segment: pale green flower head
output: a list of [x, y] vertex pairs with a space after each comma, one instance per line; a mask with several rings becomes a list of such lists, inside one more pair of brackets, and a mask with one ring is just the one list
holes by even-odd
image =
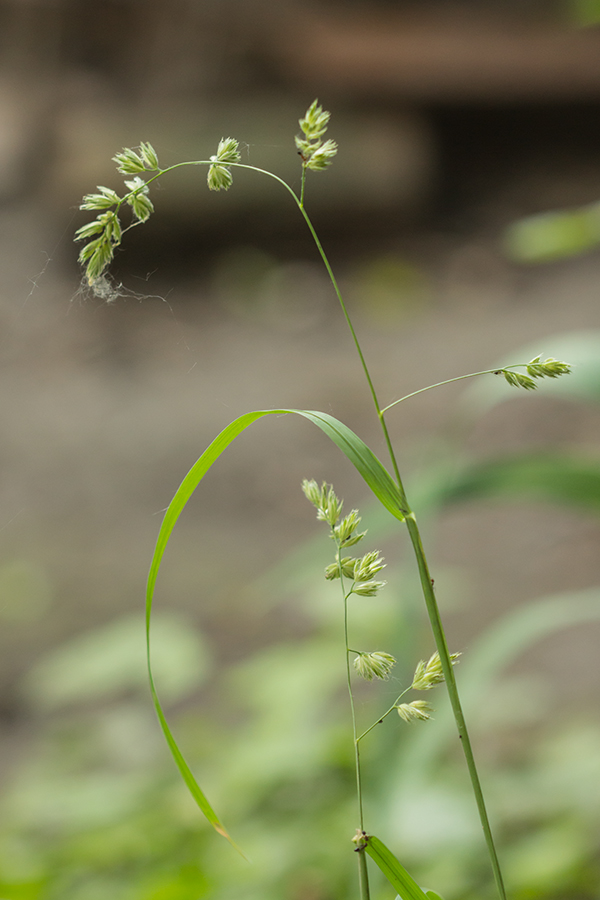
[[303, 118], [298, 120], [300, 127], [307, 140], [312, 141], [317, 140], [322, 137], [327, 129], [328, 124], [331, 114], [323, 109], [319, 104], [318, 99], [315, 99], [311, 105], [307, 110]]
[[131, 192], [124, 198], [129, 206], [131, 206], [134, 216], [141, 222], [145, 222], [154, 211], [154, 207], [149, 197], [149, 187], [138, 175], [131, 180], [126, 180], [125, 183]]
[[365, 536], [366, 532], [357, 533], [357, 529], [361, 521], [358, 511], [355, 509], [350, 512], [338, 525], [334, 527], [334, 536], [341, 547], [350, 547], [357, 543]]
[[306, 167], [312, 170], [317, 171], [325, 169], [330, 165], [334, 157], [337, 153], [337, 143], [329, 139], [319, 147], [312, 152], [306, 163]]
[[415, 700], [408, 704], [399, 704], [396, 708], [399, 716], [408, 723], [419, 720], [426, 720], [431, 719], [431, 713], [433, 709], [430, 704], [422, 700]]
[[357, 582], [366, 582], [372, 580], [378, 572], [385, 568], [385, 564], [382, 557], [379, 554], [379, 550], [367, 552], [360, 560], [357, 560], [354, 569], [354, 577]]
[[220, 139], [216, 154], [210, 157], [212, 165], [209, 168], [207, 176], [207, 183], [210, 190], [218, 191], [221, 190], [228, 190], [233, 181], [231, 172], [226, 164], [239, 163], [241, 159], [238, 147], [238, 141], [230, 137]]
[[360, 676], [366, 680], [371, 681], [374, 677], [383, 680], [387, 680], [392, 669], [396, 661], [392, 655], [382, 651], [375, 651], [370, 653], [362, 652], [354, 659], [353, 664], [355, 669]]
[[[417, 664], [411, 688], [415, 690], [428, 690], [443, 682], [444, 678], [439, 653], [436, 651], [426, 663], [423, 659]], [[462, 653], [452, 653], [450, 657], [452, 665], [456, 665]]]
[[306, 497], [317, 509], [317, 518], [322, 521], [326, 521], [333, 530], [341, 514], [343, 503], [337, 496], [334, 491], [332, 486], [323, 482], [320, 488], [314, 480], [309, 481], [305, 479], [302, 484], [302, 489]]
[[526, 365], [527, 375], [521, 373], [510, 369], [499, 369], [493, 374], [501, 374], [511, 386], [521, 387], [527, 390], [534, 390], [537, 386], [535, 379], [540, 379], [545, 377], [556, 378], [566, 374], [570, 374], [572, 368], [570, 364], [550, 358], [542, 360], [541, 356], [537, 356]]
[[521, 387], [527, 390], [534, 390], [537, 386], [534, 380], [527, 375], [514, 371], [503, 369], [501, 373], [510, 386]]
[[327, 580], [334, 580], [342, 576], [349, 579], [354, 579], [355, 565], [357, 561], [356, 559], [349, 557], [343, 557], [339, 563], [335, 562], [326, 567], [325, 572], [325, 576]]
[[131, 148], [123, 148], [123, 150], [115, 154], [112, 160], [117, 163], [117, 170], [122, 174], [133, 174], [145, 171], [146, 166], [142, 157]]
[[89, 284], [91, 285], [101, 276], [112, 260], [114, 253], [114, 246], [104, 232], [100, 237], [90, 242], [83, 247], [79, 255], [79, 262], [86, 265], [86, 276]]
[[159, 164], [156, 152], [149, 142], [141, 142], [137, 153], [135, 149], [125, 148], [112, 158], [117, 164], [117, 170], [122, 174], [134, 174], [145, 171], [155, 171], [159, 169]]
[[154, 171], [160, 169], [158, 158], [155, 150], [149, 142], [141, 142], [139, 147], [141, 157], [147, 170]]
[[356, 582], [352, 588], [352, 593], [361, 596], [372, 597], [376, 596], [381, 589], [386, 586], [386, 582], [372, 580], [374, 581], [360, 582]]
[[318, 508], [321, 506], [322, 490], [317, 484], [315, 480], [304, 479], [302, 483], [302, 490], [306, 497], [314, 506]]
[[326, 131], [331, 114], [320, 106], [317, 99], [315, 99], [299, 123], [303, 134], [295, 137], [295, 143], [302, 159], [303, 167], [318, 171], [327, 168], [331, 163], [338, 150], [336, 142], [330, 139], [323, 142], [322, 138]]
[[82, 202], [79, 207], [82, 210], [93, 210], [110, 208], [121, 200], [114, 190], [108, 188], [103, 186], [97, 186], [98, 194], [87, 194], [83, 197]]
[[528, 363], [527, 368], [528, 374], [533, 378], [541, 378], [546, 377], [555, 378], [565, 374], [570, 374], [572, 367], [567, 363], [550, 358], [541, 361], [541, 356], [537, 356]]

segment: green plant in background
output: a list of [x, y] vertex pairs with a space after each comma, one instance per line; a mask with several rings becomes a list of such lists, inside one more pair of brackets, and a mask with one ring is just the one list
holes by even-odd
[[[86, 242], [79, 256], [92, 290], [105, 297], [106, 271], [126, 231], [146, 221], [153, 211], [148, 188], [157, 179], [183, 166], [208, 166], [207, 185], [213, 191], [230, 189], [233, 167], [251, 170], [276, 180], [293, 198], [311, 233], [335, 291], [358, 354], [391, 461], [391, 474], [357, 435], [335, 417], [316, 411], [282, 409], [253, 411], [239, 417], [219, 434], [186, 475], [168, 508], [160, 530], [147, 584], [146, 625], [149, 676], [154, 704], [164, 734], [185, 782], [210, 824], [230, 841], [229, 835], [193, 775], [167, 723], [155, 687], [150, 654], [150, 626], [154, 590], [163, 555], [176, 521], [203, 477], [232, 441], [252, 423], [268, 415], [298, 414], [320, 428], [345, 455], [392, 518], [406, 525], [417, 563], [421, 587], [437, 650], [428, 663], [420, 662], [410, 687], [419, 691], [445, 681], [477, 805], [499, 898], [507, 897], [453, 669], [458, 654], [449, 652], [428, 564], [415, 514], [408, 502], [386, 422], [386, 413], [407, 397], [382, 407], [361, 347], [335, 277], [304, 204], [307, 171], [327, 169], [338, 150], [334, 141], [324, 138], [330, 116], [315, 100], [299, 123], [302, 134], [295, 139], [301, 162], [301, 186], [299, 195], [276, 174], [242, 163], [237, 141], [229, 137], [221, 139], [215, 155], [206, 160], [182, 162], [162, 169], [152, 145], [143, 142], [138, 149], [124, 149], [114, 157], [120, 173], [135, 176], [125, 181], [127, 190], [122, 197], [107, 187], [98, 187], [98, 193], [86, 195], [81, 208], [98, 212], [95, 220], [79, 229], [75, 239]], [[319, 517], [329, 523], [337, 549], [335, 563], [326, 572], [331, 579], [339, 576], [343, 592], [346, 629], [346, 673], [353, 715], [356, 775], [359, 809], [359, 827], [355, 838], [361, 900], [370, 897], [365, 854], [369, 854], [404, 900], [434, 900], [439, 894], [423, 891], [379, 839], [364, 830], [359, 743], [374, 726], [359, 734], [355, 719], [348, 637], [348, 598], [353, 594], [372, 597], [383, 584], [374, 578], [383, 565], [378, 554], [371, 552], [356, 560], [341, 555], [342, 550], [361, 539], [356, 532], [359, 519], [355, 510], [340, 522], [341, 505], [331, 488], [305, 481], [305, 493], [317, 507]], [[532, 390], [541, 378], [554, 379], [571, 371], [567, 363], [536, 355], [529, 363], [513, 364], [459, 377], [468, 378], [484, 374], [500, 375], [512, 386]], [[394, 658], [383, 651], [355, 651], [357, 674], [381, 678], [388, 675]], [[428, 719], [430, 707], [422, 700], [402, 705], [399, 698], [383, 716], [397, 709], [401, 719]], [[120, 215], [129, 206], [131, 222], [123, 228]], [[344, 586], [347, 579], [353, 581], [348, 592]]]

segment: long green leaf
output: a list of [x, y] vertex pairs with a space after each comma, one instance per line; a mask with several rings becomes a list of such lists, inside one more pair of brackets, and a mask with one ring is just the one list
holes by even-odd
[[371, 835], [367, 839], [365, 850], [374, 861], [385, 876], [398, 893], [402, 900], [427, 900], [427, 896], [387, 847], [377, 838]]
[[150, 622], [155, 585], [163, 556], [173, 529], [184, 508], [204, 476], [214, 463], [239, 434], [255, 421], [267, 415], [299, 414], [320, 428], [341, 450], [358, 471], [381, 503], [401, 522], [404, 517], [401, 495], [396, 484], [378, 459], [361, 439], [340, 421], [324, 413], [314, 411], [282, 409], [250, 412], [236, 419], [219, 434], [188, 472], [171, 501], [162, 522], [148, 576], [146, 595], [146, 640], [149, 680], [154, 705], [163, 733], [179, 770], [196, 803], [216, 831], [231, 841], [231, 839], [196, 780], [180, 750], [167, 722], [159, 700], [152, 672], [150, 648]]

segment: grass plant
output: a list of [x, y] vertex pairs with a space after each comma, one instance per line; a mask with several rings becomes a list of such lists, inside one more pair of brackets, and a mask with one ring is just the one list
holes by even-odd
[[[187, 161], [161, 167], [156, 151], [149, 142], [121, 150], [114, 158], [119, 172], [127, 177], [123, 195], [103, 186], [84, 197], [81, 208], [96, 212], [96, 218], [79, 229], [75, 239], [84, 242], [79, 258], [92, 291], [104, 300], [114, 300], [107, 288], [107, 270], [126, 232], [148, 220], [154, 209], [150, 196], [151, 183], [185, 166], [206, 167], [209, 190], [228, 190], [233, 184], [233, 169], [241, 168], [275, 180], [291, 197], [308, 228], [330, 280], [355, 347], [389, 456], [389, 470], [351, 428], [329, 414], [311, 410], [275, 409], [250, 411], [234, 420], [211, 443], [183, 479], [164, 516], [150, 568], [146, 598], [146, 634], [150, 688], [160, 724], [176, 764], [195, 801], [215, 830], [233, 844], [231, 837], [193, 775], [165, 718], [154, 679], [151, 654], [151, 620], [154, 591], [164, 553], [178, 518], [197, 487], [220, 455], [248, 426], [267, 416], [298, 415], [317, 426], [344, 454], [391, 517], [406, 527], [418, 570], [420, 584], [436, 648], [428, 661], [418, 661], [412, 683], [372, 725], [358, 725], [354, 699], [354, 678], [386, 679], [395, 661], [387, 651], [356, 649], [350, 646], [349, 618], [352, 596], [374, 598], [385, 585], [377, 577], [385, 565], [378, 551], [372, 550], [357, 558], [345, 555], [347, 550], [361, 541], [365, 535], [357, 531], [361, 518], [355, 509], [342, 518], [342, 503], [330, 485], [304, 480], [304, 493], [317, 510], [317, 517], [328, 525], [335, 548], [334, 561], [326, 568], [326, 579], [339, 582], [342, 599], [345, 646], [345, 665], [352, 724], [357, 802], [357, 829], [353, 840], [358, 862], [358, 883], [360, 900], [370, 900], [367, 854], [375, 863], [403, 900], [440, 900], [438, 892], [421, 888], [380, 839], [370, 833], [365, 822], [360, 751], [362, 741], [394, 711], [403, 723], [429, 720], [432, 707], [423, 699], [401, 702], [407, 690], [425, 691], [445, 682], [479, 815], [498, 897], [507, 900], [504, 882], [454, 671], [460, 653], [449, 651], [434, 584], [415, 514], [408, 500], [385, 416], [409, 397], [457, 380], [492, 374], [503, 378], [509, 386], [532, 391], [543, 378], [555, 379], [570, 372], [568, 363], [539, 356], [525, 362], [463, 375], [424, 388], [383, 407], [354, 326], [328, 258], [305, 207], [307, 173], [325, 171], [332, 163], [338, 150], [336, 142], [325, 137], [331, 115], [315, 99], [299, 122], [301, 133], [294, 138], [301, 165], [299, 193], [272, 172], [242, 163], [237, 140], [223, 137], [210, 159]], [[128, 223], [123, 224], [124, 212], [129, 209]]]

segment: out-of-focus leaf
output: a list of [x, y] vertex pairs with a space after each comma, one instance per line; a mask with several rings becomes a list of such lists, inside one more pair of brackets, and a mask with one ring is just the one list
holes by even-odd
[[387, 847], [377, 838], [371, 835], [367, 841], [365, 850], [374, 861], [391, 884], [397, 890], [401, 900], [427, 900], [427, 896]]
[[552, 455], [527, 454], [486, 461], [470, 467], [448, 484], [443, 499], [446, 504], [490, 497], [513, 499], [538, 499], [569, 504], [600, 513], [600, 463], [593, 460], [576, 459], [572, 457]]
[[[144, 634], [142, 624], [137, 616], [127, 616], [78, 636], [50, 651], [32, 668], [25, 682], [26, 693], [35, 704], [47, 708], [55, 708], [69, 704], [113, 697], [125, 691], [146, 689]], [[189, 623], [175, 615], [161, 614], [156, 621], [154, 663], [166, 696], [171, 700], [179, 699], [200, 684], [208, 665], [208, 651], [199, 634], [191, 628]]]
[[600, 0], [570, 0], [570, 9], [571, 15], [576, 24], [584, 27], [600, 23]]
[[[511, 663], [536, 643], [561, 630], [588, 622], [600, 621], [600, 588], [589, 588], [581, 591], [548, 596], [531, 602], [512, 610], [489, 628], [476, 642], [464, 656], [457, 674], [465, 712], [476, 717], [478, 710], [485, 701], [494, 682]], [[398, 785], [397, 799], [398, 809], [402, 808], [404, 795], [418, 798], [422, 785], [428, 785], [435, 762], [455, 736], [453, 716], [449, 704], [439, 703], [436, 712], [436, 731], [423, 730], [415, 733], [407, 753], [403, 753], [402, 778]]]
[[508, 255], [519, 262], [530, 263], [538, 263], [581, 254], [600, 244], [600, 205], [595, 203], [575, 210], [546, 212], [519, 220], [509, 227], [505, 235], [505, 245]]
[[[541, 396], [551, 396], [582, 401], [600, 401], [600, 330], [588, 330], [562, 333], [542, 337], [533, 344], [518, 347], [499, 363], [498, 367], [527, 361], [540, 354], [570, 363], [573, 367], [571, 374], [556, 379], [545, 379], [536, 392]], [[462, 403], [470, 412], [478, 415], [500, 402], [524, 396], [509, 386], [501, 376], [488, 375], [474, 380], [463, 396]]]

